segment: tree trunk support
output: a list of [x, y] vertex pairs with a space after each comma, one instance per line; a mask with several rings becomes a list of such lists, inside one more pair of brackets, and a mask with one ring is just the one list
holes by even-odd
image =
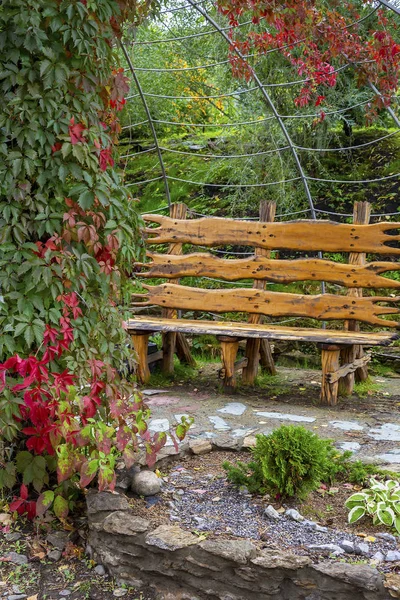
[[[271, 374], [276, 374], [276, 368], [272, 356], [272, 352], [268, 340], [262, 340], [255, 338], [247, 340], [246, 344], [245, 357], [248, 359], [247, 366], [243, 368], [242, 377], [243, 382], [249, 384], [253, 384], [257, 375], [261, 356], [261, 365]], [[260, 222], [273, 222], [275, 217], [276, 207], [276, 202], [261, 201], [260, 205], [259, 214]], [[250, 314], [248, 322], [254, 324], [262, 322], [262, 316], [258, 314]], [[255, 248], [255, 256], [261, 256], [270, 257], [270, 251], [262, 248]], [[256, 280], [253, 284], [253, 288], [260, 289], [265, 289], [266, 280]]]
[[[166, 332], [162, 334], [163, 340], [163, 351], [162, 370], [165, 375], [172, 375], [174, 371], [174, 355], [176, 350], [179, 359], [194, 366], [195, 362], [191, 354], [187, 341], [181, 333]], [[176, 203], [171, 205], [170, 212], [170, 217], [177, 219], [185, 219], [187, 212], [187, 205], [183, 203]], [[169, 245], [168, 254], [181, 255], [183, 251], [181, 243], [173, 243]], [[174, 309], [163, 309], [162, 316], [168, 318], [177, 318], [177, 311]], [[175, 283], [180, 283], [177, 279]]]
[[337, 404], [339, 381], [336, 381], [330, 384], [329, 375], [338, 371], [340, 364], [340, 346], [321, 344], [320, 346], [321, 350], [322, 374], [321, 397], [320, 395], [321, 404], [325, 405], [334, 406]]
[[223, 388], [225, 393], [235, 393], [236, 383], [235, 361], [239, 345], [239, 339], [237, 338], [226, 336], [217, 336], [221, 344], [221, 351], [224, 373]]
[[149, 380], [150, 376], [150, 372], [148, 364], [148, 342], [150, 333], [146, 332], [136, 332], [131, 335], [132, 340], [133, 344], [137, 357], [138, 362], [136, 366], [136, 372], [139, 383], [145, 383]]
[[[340, 380], [339, 389], [339, 393], [347, 396], [352, 394], [355, 382], [365, 381], [368, 377], [368, 367], [364, 365]], [[370, 202], [359, 202], [354, 203], [353, 216], [353, 224], [368, 224], [370, 220], [371, 206]], [[345, 348], [341, 354], [341, 360], [342, 364], [350, 363], [357, 359], [364, 358], [364, 351], [362, 346], [356, 345], [351, 348]], [[355, 265], [366, 265], [366, 254], [353, 252], [349, 254], [349, 263]], [[345, 328], [349, 331], [359, 331], [360, 327], [359, 322], [352, 320], [345, 322]], [[362, 297], [363, 293], [362, 288], [350, 288], [348, 292], [348, 296], [358, 297]]]

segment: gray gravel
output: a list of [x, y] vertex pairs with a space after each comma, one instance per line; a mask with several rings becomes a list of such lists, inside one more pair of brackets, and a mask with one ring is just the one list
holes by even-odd
[[359, 559], [371, 558], [375, 554], [380, 552], [386, 558], [388, 552], [392, 550], [389, 560], [400, 560], [400, 554], [397, 550], [397, 539], [390, 534], [384, 535], [376, 535], [376, 542], [368, 544], [357, 536], [350, 533], [320, 526], [307, 520], [293, 520], [293, 515], [280, 515], [279, 519], [271, 520], [265, 513], [266, 504], [261, 499], [239, 490], [223, 477], [217, 478], [210, 474], [192, 477], [191, 472], [178, 465], [172, 469], [163, 490], [171, 499], [168, 503], [171, 521], [177, 522], [186, 529], [208, 532], [212, 532], [216, 535], [226, 534], [266, 542], [266, 545], [279, 547], [283, 549], [294, 550], [298, 553], [320, 555], [327, 552], [308, 546], [339, 547], [342, 555]]

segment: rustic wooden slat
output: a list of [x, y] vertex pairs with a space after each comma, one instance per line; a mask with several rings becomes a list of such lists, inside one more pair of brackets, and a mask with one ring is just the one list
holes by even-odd
[[304, 251], [355, 252], [382, 253], [396, 255], [400, 255], [400, 247], [390, 247], [386, 243], [400, 241], [400, 235], [390, 235], [384, 232], [400, 229], [400, 223], [391, 223], [385, 222], [368, 225], [345, 224], [328, 221], [314, 221], [306, 220], [286, 222], [263, 223], [219, 218], [205, 218], [189, 220], [181, 220], [159, 215], [144, 215], [144, 221], [160, 224], [158, 228], [146, 228], [145, 231], [148, 235], [147, 244], [172, 243], [188, 243], [196, 245], [215, 246], [230, 244], [241, 244], [275, 250], [282, 249]]
[[144, 286], [148, 291], [148, 301], [138, 305], [156, 305], [166, 308], [179, 308], [185, 310], [208, 310], [212, 312], [229, 312], [236, 311], [261, 314], [276, 317], [291, 316], [315, 318], [321, 320], [330, 320], [355, 319], [373, 325], [392, 327], [400, 326], [399, 322], [380, 318], [379, 315], [400, 314], [400, 308], [392, 306], [380, 306], [379, 302], [392, 303], [399, 303], [400, 298], [376, 297], [352, 298], [330, 294], [318, 295], [306, 295], [276, 292], [253, 289], [203, 289], [166, 283], [156, 286]]
[[252, 324], [237, 322], [227, 322], [205, 321], [186, 319], [165, 319], [161, 317], [144, 316], [140, 315], [128, 320], [127, 325], [128, 331], [132, 333], [137, 332], [178, 331], [189, 334], [199, 334], [228, 335], [240, 338], [254, 337], [274, 340], [295, 341], [302, 341], [343, 345], [360, 344], [367, 347], [388, 345], [400, 337], [400, 333], [391, 331], [369, 332], [353, 332], [324, 329], [300, 328], [272, 325]]
[[400, 270], [400, 263], [387, 261], [383, 262], [373, 262], [366, 264], [344, 264], [322, 259], [310, 258], [291, 260], [270, 259], [259, 255], [247, 258], [230, 260], [216, 257], [208, 253], [194, 253], [186, 255], [174, 256], [170, 254], [159, 254], [148, 252], [147, 255], [152, 261], [143, 265], [150, 269], [146, 272], [140, 273], [140, 277], [151, 278], [161, 277], [171, 279], [186, 277], [215, 277], [230, 281], [236, 281], [242, 279], [264, 280], [277, 283], [288, 283], [307, 280], [324, 281], [341, 285], [351, 288], [355, 287], [400, 289], [400, 281], [388, 279], [379, 275], [384, 272]]
[[333, 373], [329, 373], [327, 376], [327, 381], [330, 383], [334, 383], [340, 379], [345, 378], [350, 374], [355, 372], [358, 369], [364, 366], [366, 366], [371, 359], [370, 355], [365, 354], [363, 357], [355, 359], [352, 363], [346, 364], [341, 366], [338, 370]]
[[[254, 338], [247, 339], [245, 355], [248, 359], [248, 363], [242, 373], [242, 380], [244, 383], [253, 384], [257, 375], [260, 359], [260, 350], [261, 340]], [[274, 222], [276, 210], [276, 202], [261, 201], [260, 206], [260, 223]], [[272, 375], [276, 375], [276, 370], [268, 340], [265, 340], [266, 347], [264, 349], [267, 362], [267, 371]], [[270, 250], [256, 247], [255, 250], [255, 258], [262, 258], [266, 260], [270, 259]], [[253, 324], [262, 323], [263, 319], [262, 315], [255, 313], [249, 314], [248, 323]], [[253, 289], [265, 289], [266, 280], [256, 278], [253, 284]]]

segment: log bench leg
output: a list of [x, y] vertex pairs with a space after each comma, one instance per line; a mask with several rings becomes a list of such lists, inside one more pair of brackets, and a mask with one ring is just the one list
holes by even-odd
[[[349, 396], [353, 393], [355, 380], [355, 374], [356, 373], [352, 372], [339, 379], [339, 387], [338, 391], [339, 395], [344, 396]], [[341, 350], [340, 355], [340, 361], [342, 365], [346, 365], [354, 362], [356, 355], [356, 346], [347, 346]]]
[[162, 367], [162, 372], [166, 375], [172, 375], [174, 372], [174, 356], [176, 344], [176, 338], [177, 334], [174, 332], [163, 333], [163, 344], [162, 348], [163, 352]]
[[270, 342], [266, 339], [261, 339], [260, 348], [260, 363], [261, 365], [269, 375], [275, 376], [277, 374], [277, 370], [274, 361], [271, 347]]
[[334, 383], [330, 383], [327, 376], [332, 373], [334, 373], [339, 369], [340, 363], [340, 347], [333, 345], [321, 345], [322, 378], [321, 393], [321, 404], [333, 406], [337, 404], [339, 381], [335, 381]]
[[261, 340], [258, 338], [249, 338], [246, 343], [245, 357], [248, 359], [247, 366], [243, 368], [242, 375], [242, 382], [250, 385], [254, 384], [255, 379], [257, 375], [260, 359], [260, 346]]
[[196, 362], [191, 353], [190, 347], [188, 342], [186, 338], [182, 333], [178, 332], [176, 338], [176, 353], [180, 362], [188, 365], [188, 366], [196, 367]]
[[235, 361], [239, 345], [239, 340], [236, 338], [224, 336], [222, 337], [217, 337], [221, 344], [221, 349], [222, 359], [225, 375], [223, 382], [223, 388], [225, 393], [234, 393], [236, 386]]
[[131, 335], [132, 340], [133, 344], [137, 357], [138, 363], [136, 367], [136, 371], [139, 382], [145, 383], [149, 380], [150, 376], [150, 372], [148, 364], [148, 347], [149, 333], [138, 332]]

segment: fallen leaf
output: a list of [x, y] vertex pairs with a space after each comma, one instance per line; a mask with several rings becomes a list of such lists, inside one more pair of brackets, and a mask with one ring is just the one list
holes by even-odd
[[34, 594], [36, 595], [32, 595], [27, 598], [27, 600], [37, 600], [38, 598], [38, 594]]
[[355, 534], [359, 537], [366, 538], [367, 536], [367, 534], [365, 533], [357, 533]]
[[372, 543], [376, 541], [376, 538], [373, 536], [370, 535], [365, 538], [365, 541], [370, 542]]

